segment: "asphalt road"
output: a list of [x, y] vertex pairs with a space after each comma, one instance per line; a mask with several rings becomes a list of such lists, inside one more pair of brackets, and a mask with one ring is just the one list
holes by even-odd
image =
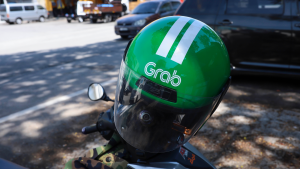
[[[80, 129], [84, 126], [92, 124], [99, 113], [109, 108], [113, 104], [101, 102], [93, 102], [88, 99], [84, 91], [91, 82], [103, 83], [110, 97], [114, 98], [115, 86], [122, 55], [128, 40], [124, 40], [115, 34], [113, 29], [114, 23], [99, 23], [95, 24], [74, 22], [69, 24], [64, 20], [49, 21], [44, 23], [26, 23], [19, 25], [0, 24], [0, 149], [0, 157], [30, 168], [53, 168], [62, 167], [65, 161], [74, 156], [79, 156], [89, 148], [106, 142], [96, 134], [85, 136], [80, 135]], [[224, 101], [236, 104], [244, 103], [257, 104], [265, 107], [300, 112], [300, 84], [295, 78], [287, 77], [281, 77], [240, 75], [233, 77], [232, 84]]]
[[52, 100], [60, 96], [67, 95], [87, 87], [90, 82], [103, 82], [116, 77], [121, 59], [122, 53], [127, 42], [114, 34], [113, 27], [114, 23], [104, 24], [92, 24], [86, 23], [80, 24], [76, 22], [69, 24], [64, 20], [60, 20], [43, 23], [34, 23], [19, 25], [9, 25], [3, 24], [0, 28], [1, 32], [5, 32], [5, 34], [1, 34], [0, 47], [1, 47], [0, 54], [0, 92], [1, 97], [0, 118], [36, 105], [46, 101]]
[[[114, 34], [113, 23], [99, 23], [95, 24], [74, 22], [69, 24], [64, 20], [50, 21], [43, 23], [25, 23], [21, 25], [16, 25], [0, 24], [0, 30], [1, 34], [0, 43], [0, 136], [0, 157], [9, 160], [14, 161], [22, 165], [29, 167], [41, 167], [42, 160], [37, 163], [33, 163], [32, 160], [42, 158], [32, 154], [42, 149], [34, 145], [38, 144], [41, 146], [46, 145], [45, 149], [47, 149], [47, 142], [52, 142], [57, 133], [65, 129], [65, 126], [71, 123], [79, 123], [84, 120], [86, 122], [75, 129], [70, 130], [70, 134], [80, 132], [81, 127], [92, 124], [95, 120], [88, 121], [84, 114], [107, 104], [103, 103], [99, 106], [94, 102], [90, 101], [83, 90], [87, 88], [90, 83], [95, 82], [104, 84], [108, 94], [113, 98], [120, 63], [123, 52], [128, 40], [124, 40]], [[8, 116], [16, 113], [21, 115], [14, 117]], [[53, 154], [59, 154], [56, 150]], [[10, 117], [8, 121], [3, 121]], [[21, 155], [25, 159], [20, 158]], [[25, 152], [26, 156], [22, 155]]]

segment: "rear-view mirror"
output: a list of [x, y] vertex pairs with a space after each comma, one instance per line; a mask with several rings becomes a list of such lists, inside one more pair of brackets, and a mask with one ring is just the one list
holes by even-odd
[[89, 96], [90, 100], [95, 101], [104, 99], [106, 95], [104, 90], [102, 86], [101, 85], [96, 83], [93, 83], [89, 86], [88, 91], [88, 98]]

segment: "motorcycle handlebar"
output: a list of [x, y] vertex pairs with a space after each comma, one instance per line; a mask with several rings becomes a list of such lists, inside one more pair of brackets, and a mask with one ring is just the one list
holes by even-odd
[[82, 133], [84, 134], [88, 134], [93, 133], [99, 131], [97, 132], [108, 131], [114, 131], [115, 129], [115, 125], [113, 121], [113, 117], [111, 117], [110, 110], [105, 113], [101, 113], [97, 122], [97, 123], [90, 126], [83, 127], [82, 129]]
[[82, 133], [84, 134], [88, 134], [93, 133], [98, 131], [96, 124], [93, 125], [89, 126], [87, 126], [82, 128]]

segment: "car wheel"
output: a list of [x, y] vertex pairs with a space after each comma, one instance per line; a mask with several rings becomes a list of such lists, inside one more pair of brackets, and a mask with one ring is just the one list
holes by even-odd
[[10, 24], [14, 24], [14, 22], [6, 21], [6, 23]]
[[128, 39], [128, 35], [121, 35], [121, 38], [124, 39]]
[[96, 23], [97, 21], [97, 19], [90, 19], [91, 24], [92, 23]]
[[119, 15], [116, 15], [112, 16], [112, 21], [114, 21], [118, 19]]
[[22, 19], [21, 18], [17, 18], [15, 21], [16, 24], [22, 24]]
[[122, 12], [126, 12], [127, 10], [127, 6], [124, 4], [122, 4]]
[[39, 22], [44, 22], [45, 20], [46, 19], [42, 16], [39, 17]]
[[111, 22], [112, 20], [112, 16], [110, 15], [105, 15], [104, 22], [105, 23]]
[[82, 17], [78, 17], [78, 22], [81, 23], [84, 21]]

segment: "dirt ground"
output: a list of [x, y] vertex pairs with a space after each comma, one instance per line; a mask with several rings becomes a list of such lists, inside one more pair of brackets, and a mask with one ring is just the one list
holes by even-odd
[[256, 168], [271, 169], [278, 168], [282, 169], [291, 168], [297, 169], [300, 168], [300, 134], [299, 130], [300, 122], [300, 116], [299, 112], [285, 110], [265, 108], [257, 104], [237, 104], [226, 101], [225, 100], [211, 118], [195, 137], [190, 140], [190, 143], [196, 147], [201, 152], [218, 168]]
[[56, 169], [63, 168], [65, 163], [70, 159], [74, 157], [82, 156], [88, 150], [92, 148], [97, 147], [108, 142], [97, 133], [87, 135], [81, 134], [81, 129], [85, 126], [95, 124], [96, 120], [101, 112], [105, 111], [113, 105], [109, 103], [98, 102], [96, 106], [89, 110], [81, 112], [81, 115], [64, 122], [60, 123], [60, 128], [54, 130], [47, 133], [48, 137], [39, 138], [39, 140], [33, 140], [30, 142], [22, 142], [22, 140], [18, 140], [18, 141], [11, 139], [11, 144], [17, 147], [21, 145], [22, 148], [16, 149], [13, 150], [14, 155], [7, 159], [7, 160], [28, 168], [33, 169]]

